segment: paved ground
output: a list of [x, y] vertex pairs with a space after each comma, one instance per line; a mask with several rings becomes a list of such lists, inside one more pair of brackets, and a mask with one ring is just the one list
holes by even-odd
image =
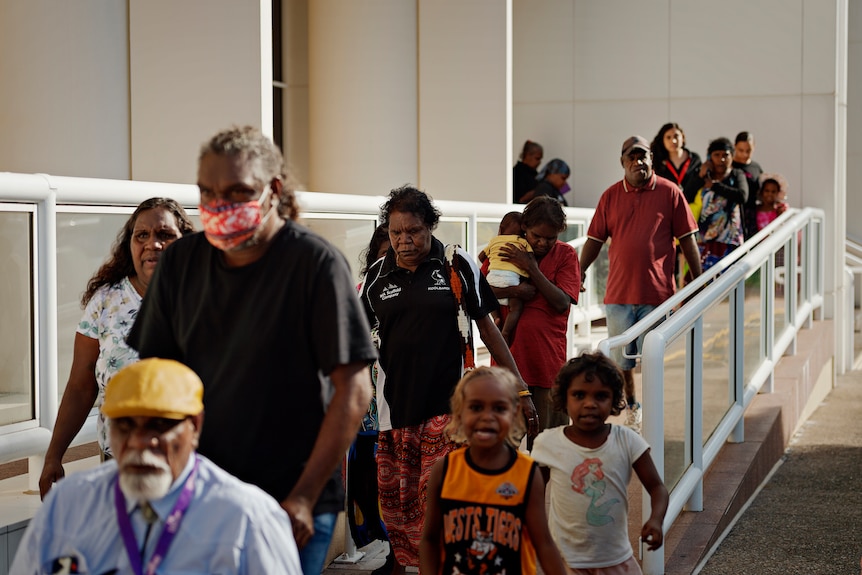
[[768, 575], [804, 575], [859, 574], [862, 554], [862, 371], [854, 371], [838, 379], [837, 385], [793, 439], [780, 465], [699, 573], [703, 575], [747, 574]]

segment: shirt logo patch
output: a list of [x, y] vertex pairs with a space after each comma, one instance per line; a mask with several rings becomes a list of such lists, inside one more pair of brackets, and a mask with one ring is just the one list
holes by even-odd
[[431, 274], [431, 277], [434, 282], [434, 284], [428, 287], [428, 291], [449, 291], [450, 289], [447, 283], [442, 271], [438, 269], [434, 269]]
[[515, 485], [508, 481], [499, 485], [496, 491], [496, 493], [505, 499], [508, 499], [517, 495], [518, 491]]
[[396, 297], [401, 294], [402, 288], [391, 283], [383, 289], [380, 295], [380, 300], [383, 301]]

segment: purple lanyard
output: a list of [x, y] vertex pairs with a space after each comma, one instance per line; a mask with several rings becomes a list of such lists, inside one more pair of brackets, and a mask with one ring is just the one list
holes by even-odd
[[[154, 552], [147, 565], [146, 575], [153, 575], [163, 559], [177, 532], [185, 512], [189, 506], [194, 492], [194, 482], [199, 461], [195, 455], [195, 463], [172, 510], [165, 521], [165, 526], [158, 541]], [[142, 562], [143, 551], [139, 551], [134, 533], [126, 506], [126, 500], [120, 488], [118, 475], [115, 485], [115, 505], [121, 533], [132, 568], [136, 575], [143, 575]]]

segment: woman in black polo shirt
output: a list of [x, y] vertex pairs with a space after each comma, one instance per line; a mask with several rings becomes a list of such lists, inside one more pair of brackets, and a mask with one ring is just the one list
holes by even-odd
[[483, 341], [498, 364], [511, 370], [518, 376], [524, 393], [522, 408], [526, 416], [529, 433], [538, 433], [538, 421], [535, 408], [502, 335], [489, 314], [497, 308], [496, 298], [470, 255], [459, 248], [447, 247], [432, 235], [441, 215], [426, 194], [413, 187], [405, 186], [392, 191], [382, 208], [381, 221], [388, 226], [391, 245], [384, 258], [370, 266], [360, 296], [371, 324], [379, 327], [382, 384], [378, 378], [378, 483], [382, 513], [396, 560], [393, 575], [402, 575], [406, 566], [418, 566], [418, 548], [424, 517], [426, 484], [432, 465], [456, 446], [442, 432], [449, 420], [449, 398], [466, 367], [472, 367], [473, 359], [471, 322], [475, 322]]

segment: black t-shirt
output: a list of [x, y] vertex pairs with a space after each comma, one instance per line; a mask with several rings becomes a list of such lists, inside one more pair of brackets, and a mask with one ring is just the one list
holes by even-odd
[[513, 167], [513, 199], [514, 203], [524, 203], [521, 198], [527, 193], [535, 188], [538, 183], [536, 179], [537, 174], [537, 170], [527, 165], [520, 161]]
[[[435, 416], [448, 413], [450, 395], [462, 374], [462, 348], [457, 322], [457, 306], [445, 270], [445, 247], [434, 237], [429, 256], [412, 272], [396, 265], [394, 252], [390, 250], [382, 260], [375, 263], [368, 271], [361, 298], [370, 322], [379, 321], [380, 345], [380, 363], [385, 375], [384, 398], [390, 409], [392, 426], [397, 429], [417, 425]], [[468, 314], [472, 320], [482, 318], [497, 309], [497, 303], [489, 285], [467, 253], [460, 250], [458, 266], [463, 282]]]
[[[203, 380], [205, 415], [199, 451], [231, 474], [258, 486], [282, 502], [297, 481], [310, 454], [325, 411], [324, 397], [332, 395], [327, 375], [340, 365], [375, 359], [377, 353], [370, 339], [368, 324], [358, 300], [346, 260], [340, 252], [323, 239], [296, 223], [286, 222], [263, 257], [250, 265], [231, 269], [224, 264], [221, 251], [212, 247], [201, 232], [179, 239], [163, 254], [128, 341], [142, 356], [176, 359], [191, 367]], [[317, 503], [316, 513], [340, 510], [341, 480], [336, 473]]]
[[745, 207], [746, 210], [752, 210], [756, 209], [760, 184], [759, 179], [763, 172], [762, 168], [757, 162], [753, 161], [747, 164], [734, 161], [732, 167], [740, 170], [745, 173], [746, 178], [748, 182], [748, 198]]

